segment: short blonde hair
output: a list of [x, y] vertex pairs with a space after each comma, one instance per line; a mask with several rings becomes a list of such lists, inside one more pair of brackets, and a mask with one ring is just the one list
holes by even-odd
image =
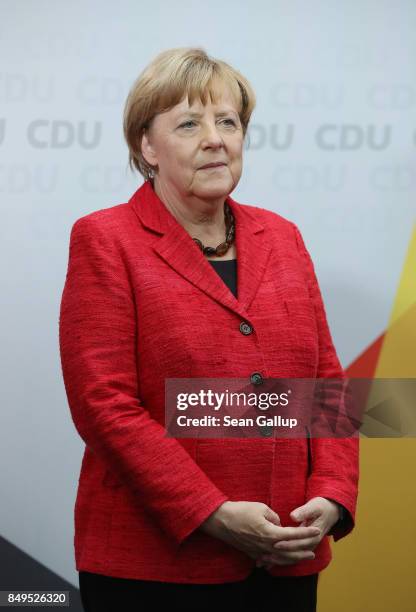
[[[238, 71], [223, 61], [209, 57], [203, 48], [180, 48], [170, 49], [160, 53], [142, 72], [133, 84], [128, 95], [124, 108], [123, 127], [124, 135], [129, 151], [129, 165], [132, 171], [135, 167], [147, 180], [153, 176], [153, 167], [147, 163], [141, 152], [141, 142], [144, 130], [148, 128], [155, 115], [168, 110], [188, 96], [189, 106], [198, 97], [205, 106], [209, 92], [213, 103], [217, 102], [216, 94], [221, 91], [221, 86], [228, 88], [236, 102], [243, 131], [245, 137], [250, 118], [256, 103], [255, 94], [248, 80]], [[217, 84], [220, 88], [214, 89]]]

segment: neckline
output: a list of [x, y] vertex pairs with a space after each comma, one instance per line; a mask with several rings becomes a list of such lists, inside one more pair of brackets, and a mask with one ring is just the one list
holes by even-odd
[[234, 259], [224, 260], [206, 260], [210, 263], [215, 264], [221, 263], [219, 264], [228, 264], [234, 262], [238, 261], [237, 260], [235, 257]]

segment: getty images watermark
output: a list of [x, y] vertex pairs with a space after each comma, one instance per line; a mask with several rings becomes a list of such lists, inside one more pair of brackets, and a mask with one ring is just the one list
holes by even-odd
[[261, 376], [242, 378], [186, 378], [165, 380], [165, 427], [167, 437], [184, 438], [251, 438], [256, 437], [302, 438], [307, 437], [344, 438], [361, 435], [368, 437], [414, 437], [416, 433], [416, 379], [279, 379], [273, 378], [265, 379]]
[[[221, 393], [210, 388], [201, 389], [197, 392], [180, 392], [176, 397], [176, 406], [178, 411], [188, 411], [188, 415], [178, 415], [176, 421], [179, 427], [197, 426], [202, 427], [240, 427], [253, 426], [255, 421], [258, 426], [270, 425], [293, 428], [298, 425], [298, 419], [291, 417], [284, 417], [280, 414], [269, 415], [261, 414], [255, 417], [243, 416], [238, 412], [241, 405], [245, 408], [252, 407], [260, 411], [265, 411], [277, 406], [281, 408], [288, 406], [291, 389], [281, 393], [250, 393], [226, 390]], [[201, 416], [200, 411], [198, 416], [189, 416], [189, 408], [206, 408], [215, 412], [221, 411], [221, 416], [215, 416], [208, 414]], [[231, 410], [232, 414], [227, 413], [226, 410]]]

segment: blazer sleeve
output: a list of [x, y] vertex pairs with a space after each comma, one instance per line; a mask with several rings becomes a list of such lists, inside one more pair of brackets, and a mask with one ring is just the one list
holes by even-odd
[[[346, 508], [337, 502], [335, 502], [338, 506], [340, 510], [341, 515], [339, 520], [333, 525], [327, 535], [332, 535], [336, 538], [339, 532], [344, 532], [348, 528], [348, 524], [351, 523], [352, 519], [350, 514]], [[334, 499], [329, 501], [335, 501]]]
[[[355, 525], [355, 516], [358, 491], [359, 465], [359, 441], [358, 430], [349, 437], [314, 437], [310, 438], [312, 461], [312, 467], [307, 486], [307, 501], [317, 496], [329, 498], [345, 507], [348, 512], [347, 519], [330, 532], [336, 541], [350, 533]], [[317, 324], [319, 343], [319, 360], [317, 378], [346, 379], [346, 375], [340, 363], [331, 337], [321, 293], [312, 260], [298, 228], [294, 226], [298, 251], [303, 261], [306, 281], [311, 299], [314, 305]]]
[[165, 428], [152, 418], [138, 396], [138, 383], [136, 365], [136, 308], [128, 272], [119, 249], [99, 222], [86, 216], [76, 220], [71, 230], [67, 273], [60, 306], [59, 329], [60, 354], [64, 384], [73, 421], [81, 438], [141, 499], [165, 532], [179, 544], [228, 498], [213, 483], [176, 439], [165, 437]]

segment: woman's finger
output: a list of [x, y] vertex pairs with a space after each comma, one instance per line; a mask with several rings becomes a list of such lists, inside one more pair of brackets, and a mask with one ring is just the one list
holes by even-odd
[[316, 547], [321, 541], [321, 536], [318, 537], [308, 538], [300, 540], [285, 541], [281, 541], [274, 544], [273, 547], [275, 550], [288, 552], [295, 551], [310, 550]]
[[302, 560], [311, 560], [315, 558], [315, 554], [311, 551], [300, 551], [298, 552], [293, 552], [285, 553], [283, 552], [275, 553], [272, 555], [264, 555], [259, 559], [263, 563], [270, 563], [274, 564], [283, 565], [293, 564], [298, 562]]
[[307, 526], [303, 527], [297, 526], [299, 527], [284, 527], [280, 528], [280, 536], [278, 539], [278, 541], [298, 540], [320, 536], [321, 534], [321, 529], [316, 526]]

